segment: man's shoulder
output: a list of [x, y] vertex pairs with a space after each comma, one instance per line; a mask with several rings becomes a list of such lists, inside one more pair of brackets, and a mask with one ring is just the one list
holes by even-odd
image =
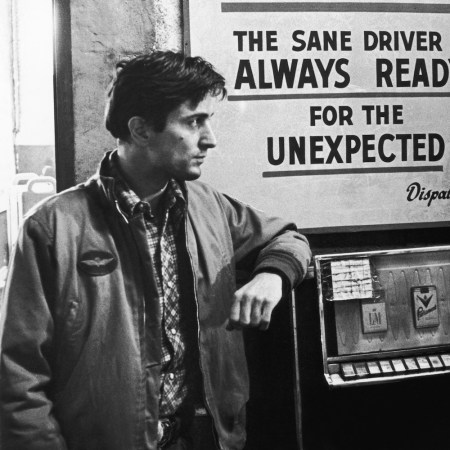
[[26, 221], [49, 222], [54, 220], [56, 216], [62, 216], [68, 219], [76, 220], [76, 217], [88, 210], [88, 205], [91, 201], [92, 193], [92, 188], [91, 183], [87, 182], [72, 187], [46, 198], [42, 200], [31, 208], [25, 215], [24, 220]]
[[199, 180], [194, 180], [192, 181], [188, 181], [185, 183], [187, 188], [188, 192], [193, 192], [194, 194], [203, 195], [214, 195], [220, 192], [217, 192], [219, 191], [207, 183], [204, 182]]
[[190, 198], [195, 197], [199, 197], [203, 201], [216, 201], [223, 205], [223, 204], [236, 206], [240, 208], [246, 208], [255, 210], [259, 210], [258, 209], [242, 200], [228, 193], [222, 192], [208, 184], [198, 180], [190, 181], [186, 183], [188, 190]]
[[215, 188], [207, 183], [197, 180], [192, 181], [188, 181], [185, 183], [188, 195], [189, 201], [192, 202], [200, 201], [201, 202], [220, 202], [220, 200], [224, 195]]

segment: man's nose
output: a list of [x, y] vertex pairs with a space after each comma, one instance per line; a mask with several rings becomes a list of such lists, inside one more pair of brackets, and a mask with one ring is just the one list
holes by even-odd
[[209, 122], [206, 122], [202, 130], [201, 140], [200, 141], [201, 145], [207, 148], [212, 148], [216, 147], [217, 143], [217, 141], [211, 125]]

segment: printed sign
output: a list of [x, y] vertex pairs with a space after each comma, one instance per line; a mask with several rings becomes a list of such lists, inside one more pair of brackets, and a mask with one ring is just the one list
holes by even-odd
[[416, 328], [421, 328], [437, 326], [439, 325], [439, 315], [437, 298], [436, 287], [434, 286], [421, 286], [411, 288], [414, 313], [414, 320]]
[[360, 259], [338, 260], [331, 262], [331, 271], [333, 295], [333, 301], [370, 298], [374, 297], [372, 279], [369, 258], [362, 258]]
[[427, 0], [376, 2], [252, 1], [189, 0], [186, 4], [186, 47], [191, 54], [205, 57], [226, 77], [229, 96], [217, 112], [213, 122], [218, 143], [203, 167], [203, 179], [218, 188], [270, 213], [286, 217], [308, 232], [324, 232], [332, 230], [398, 228], [414, 224], [418, 227], [450, 223], [450, 129], [448, 122], [450, 107], [450, 3]]

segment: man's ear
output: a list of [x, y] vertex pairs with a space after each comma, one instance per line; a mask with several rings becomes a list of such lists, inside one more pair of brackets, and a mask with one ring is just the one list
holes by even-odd
[[150, 138], [152, 133], [152, 129], [150, 125], [141, 117], [137, 116], [134, 116], [129, 119], [128, 124], [131, 139], [137, 143], [142, 145], [148, 143], [148, 139]]

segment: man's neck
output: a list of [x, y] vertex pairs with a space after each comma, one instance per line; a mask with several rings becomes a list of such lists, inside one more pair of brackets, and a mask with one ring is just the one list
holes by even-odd
[[142, 200], [145, 201], [150, 204], [152, 212], [154, 213], [158, 211], [161, 200], [167, 187], [168, 183], [166, 183], [166, 185], [160, 190], [155, 193], [145, 197], [141, 197]]
[[135, 150], [123, 146], [119, 146], [117, 154], [117, 161], [121, 172], [127, 183], [134, 192], [142, 199], [147, 199], [153, 196], [158, 197], [158, 193], [162, 194], [167, 186], [168, 181], [167, 177], [160, 173], [155, 173], [151, 171], [151, 168], [144, 166], [140, 158], [135, 157]]

